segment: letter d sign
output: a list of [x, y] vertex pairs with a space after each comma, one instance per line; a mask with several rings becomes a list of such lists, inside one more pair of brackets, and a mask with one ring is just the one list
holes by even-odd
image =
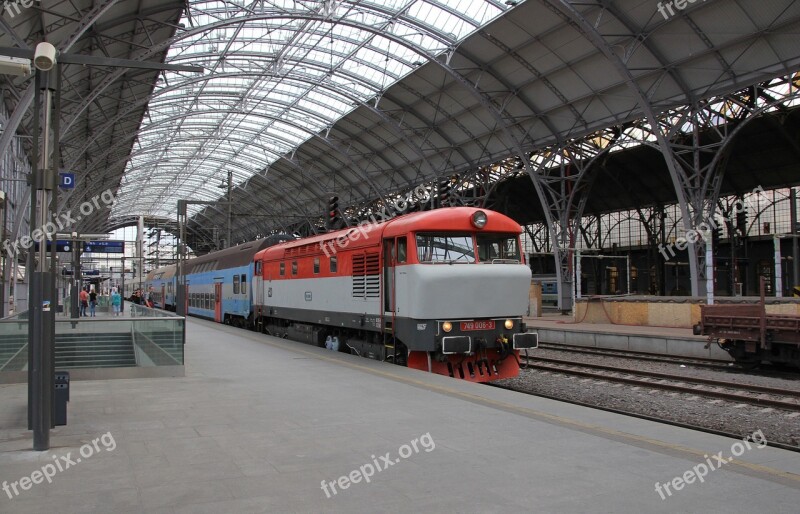
[[62, 172], [58, 174], [60, 179], [59, 187], [63, 189], [74, 189], [75, 185], [75, 173]]

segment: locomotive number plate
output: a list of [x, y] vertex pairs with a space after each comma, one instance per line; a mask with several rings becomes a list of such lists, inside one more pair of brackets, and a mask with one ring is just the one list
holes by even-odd
[[461, 322], [461, 330], [464, 331], [487, 330], [491, 330], [495, 329], [495, 321], [491, 320], [484, 321], [473, 321]]

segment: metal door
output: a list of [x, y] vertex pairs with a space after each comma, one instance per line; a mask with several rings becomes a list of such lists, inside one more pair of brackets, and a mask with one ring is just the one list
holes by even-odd
[[218, 282], [214, 284], [215, 286], [215, 321], [222, 323], [222, 283]]

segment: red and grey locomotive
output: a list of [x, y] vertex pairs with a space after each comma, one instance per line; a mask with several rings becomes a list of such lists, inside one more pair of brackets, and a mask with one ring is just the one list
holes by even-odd
[[516, 376], [519, 371], [518, 350], [536, 347], [538, 335], [528, 332], [522, 317], [527, 310], [531, 270], [525, 265], [520, 246], [521, 226], [501, 213], [467, 207], [454, 207], [408, 214], [380, 223], [374, 223], [271, 246], [254, 255], [252, 323], [255, 328], [268, 333], [435, 373], [481, 382]]

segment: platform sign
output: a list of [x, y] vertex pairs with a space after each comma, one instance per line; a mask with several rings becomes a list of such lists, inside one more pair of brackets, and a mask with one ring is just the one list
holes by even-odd
[[59, 187], [63, 189], [75, 189], [75, 173], [65, 172], [59, 172]]
[[83, 251], [89, 253], [124, 253], [124, 248], [125, 242], [123, 241], [103, 240], [101, 241], [85, 241], [83, 244]]
[[100, 274], [99, 270], [95, 269], [96, 270], [87, 270], [83, 271], [82, 275], [85, 276], [99, 276]]
[[[56, 240], [56, 252], [68, 252], [72, 251], [72, 243], [67, 240]], [[47, 251], [50, 251], [51, 247], [51, 241], [48, 239], [46, 247]], [[39, 251], [39, 242], [34, 242], [34, 247], [35, 251]]]

